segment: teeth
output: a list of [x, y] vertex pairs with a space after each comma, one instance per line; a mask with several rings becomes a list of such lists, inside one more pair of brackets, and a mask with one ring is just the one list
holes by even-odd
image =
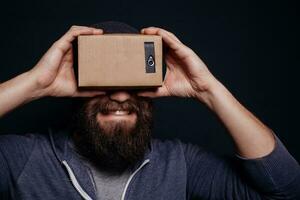
[[129, 114], [129, 111], [121, 110], [116, 110], [118, 111], [113, 111], [109, 112], [109, 114], [118, 115], [125, 115]]

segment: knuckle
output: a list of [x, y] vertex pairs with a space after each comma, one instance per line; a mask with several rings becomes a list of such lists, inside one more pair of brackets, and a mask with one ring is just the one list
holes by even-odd
[[80, 30], [74, 30], [73, 35], [78, 35], [82, 32]]
[[157, 33], [160, 35], [164, 35], [162, 34], [164, 33], [162, 29], [158, 29]]
[[187, 51], [190, 55], [192, 55], [196, 53], [190, 48], [185, 45], [183, 45], [184, 49], [185, 47]]
[[74, 25], [72, 25], [70, 29], [70, 30], [74, 30], [78, 29], [78, 26]]
[[174, 33], [170, 32], [169, 33], [170, 35], [176, 38], [176, 35]]
[[59, 40], [55, 41], [52, 45], [52, 47], [57, 48], [58, 48], [59, 44]]
[[62, 48], [62, 42], [59, 40], [57, 40], [57, 41], [53, 43], [52, 47], [55, 49], [62, 50], [63, 46]]

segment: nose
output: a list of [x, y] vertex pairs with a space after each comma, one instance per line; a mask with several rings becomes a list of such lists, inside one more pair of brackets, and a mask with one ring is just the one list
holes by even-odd
[[129, 92], [125, 91], [114, 91], [110, 93], [109, 96], [110, 99], [113, 100], [117, 101], [121, 103], [129, 99], [130, 99], [131, 96]]

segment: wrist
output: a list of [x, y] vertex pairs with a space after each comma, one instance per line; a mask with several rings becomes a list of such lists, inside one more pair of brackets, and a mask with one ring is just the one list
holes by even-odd
[[196, 96], [196, 99], [200, 101], [206, 105], [210, 110], [214, 111], [215, 110], [214, 106], [216, 101], [217, 102], [220, 98], [227, 96], [228, 91], [223, 84], [216, 79], [214, 78], [211, 82], [207, 88], [204, 92], [198, 92]]
[[30, 102], [41, 97], [42, 96], [40, 91], [36, 89], [36, 85], [35, 84], [34, 79], [29, 72], [26, 72], [19, 75], [14, 78], [7, 81], [1, 84], [0, 85], [0, 117], [4, 116], [7, 113], [11, 111], [19, 106]]
[[46, 90], [40, 87], [39, 83], [38, 82], [35, 78], [34, 74], [32, 70], [31, 70], [21, 74], [23, 75], [25, 79], [24, 79], [26, 86], [27, 84], [28, 96], [28, 100], [30, 101], [38, 99], [43, 97], [48, 96]]

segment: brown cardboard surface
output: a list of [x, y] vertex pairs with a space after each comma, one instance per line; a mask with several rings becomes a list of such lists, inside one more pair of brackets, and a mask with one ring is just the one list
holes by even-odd
[[[78, 36], [78, 86], [81, 87], [117, 88], [139, 88], [156, 87], [162, 85], [162, 37], [155, 35], [125, 34], [107, 34], [101, 35]], [[145, 62], [145, 55], [144, 42], [154, 42], [155, 62], [156, 73], [146, 73]]]

